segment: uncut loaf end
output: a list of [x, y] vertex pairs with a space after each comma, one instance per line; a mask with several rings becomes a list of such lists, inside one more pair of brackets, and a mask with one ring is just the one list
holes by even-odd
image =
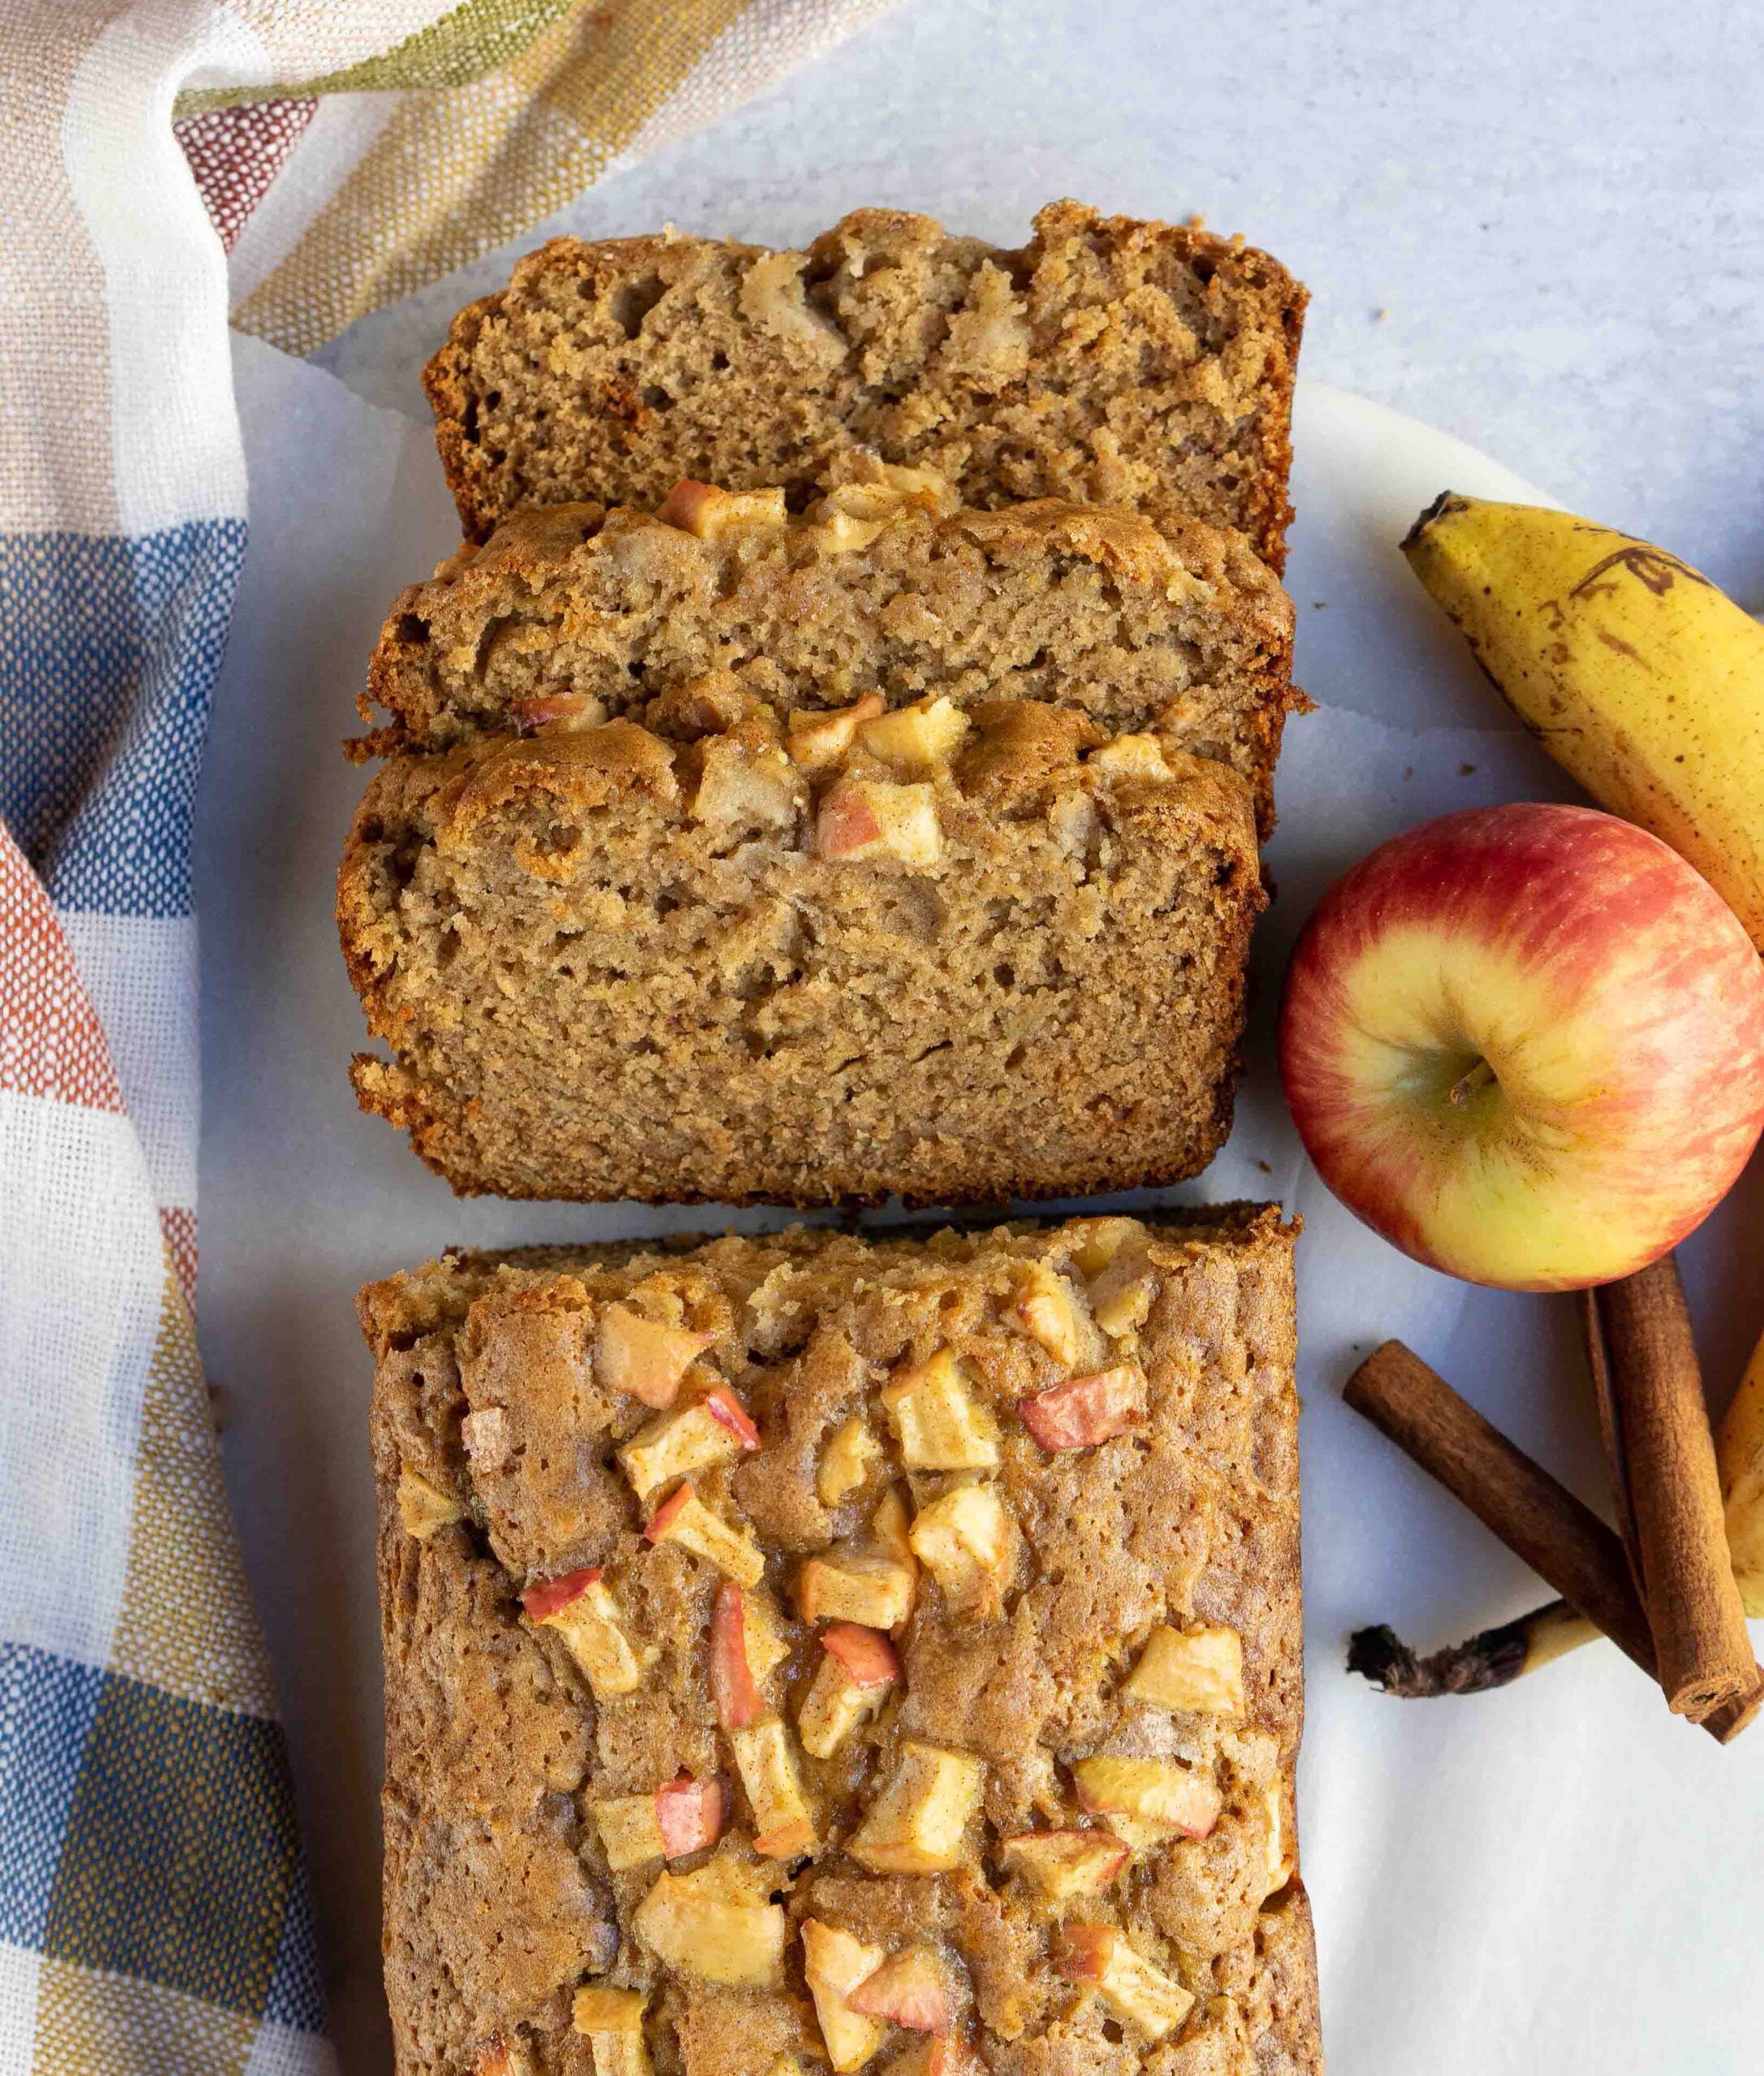
[[1284, 563], [1292, 394], [1307, 293], [1265, 252], [1192, 228], [1101, 214], [1069, 199], [1044, 208], [1019, 251], [952, 234], [931, 217], [877, 208], [855, 211], [801, 251], [780, 251], [677, 233], [593, 242], [557, 238], [521, 261], [509, 286], [463, 310], [425, 374], [441, 455], [467, 536], [482, 541], [519, 506], [572, 500], [654, 505], [682, 475], [742, 489], [783, 483], [797, 508], [865, 457], [942, 471], [969, 506], [997, 507], [1045, 496], [1190, 513], [1240, 530], [1275, 570]]

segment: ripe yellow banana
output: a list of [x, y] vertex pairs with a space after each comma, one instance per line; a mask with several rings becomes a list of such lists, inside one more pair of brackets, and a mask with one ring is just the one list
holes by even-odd
[[1402, 546], [1412, 569], [1461, 632], [1497, 688], [1541, 744], [1608, 810], [1645, 826], [1679, 851], [1720, 892], [1764, 951], [1764, 629], [1709, 581], [1665, 551], [1561, 512], [1445, 494], [1420, 517]]

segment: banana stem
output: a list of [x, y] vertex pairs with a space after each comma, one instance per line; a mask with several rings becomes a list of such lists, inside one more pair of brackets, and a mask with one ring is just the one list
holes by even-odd
[[1364, 1676], [1387, 1693], [1407, 1699], [1483, 1692], [1504, 1686], [1577, 1646], [1600, 1637], [1603, 1632], [1561, 1600], [1555, 1600], [1512, 1620], [1425, 1656], [1417, 1654], [1384, 1624], [1358, 1630], [1350, 1639], [1347, 1669]]

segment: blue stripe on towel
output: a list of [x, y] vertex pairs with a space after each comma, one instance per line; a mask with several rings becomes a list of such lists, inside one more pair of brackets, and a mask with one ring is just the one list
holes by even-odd
[[190, 912], [191, 817], [210, 702], [221, 662], [247, 538], [242, 520], [198, 521], [133, 538], [43, 533], [0, 537], [0, 813], [62, 907], [162, 919]]

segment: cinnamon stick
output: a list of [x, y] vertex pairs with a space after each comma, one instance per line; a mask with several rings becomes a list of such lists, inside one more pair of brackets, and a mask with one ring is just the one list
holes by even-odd
[[1501, 1542], [1537, 1572], [1564, 1599], [1595, 1624], [1651, 1677], [1658, 1677], [1652, 1633], [1618, 1538], [1590, 1510], [1505, 1437], [1401, 1342], [1390, 1340], [1372, 1352], [1348, 1380], [1343, 1398], [1457, 1498]]
[[1676, 1263], [1670, 1256], [1592, 1293], [1594, 1375], [1607, 1374], [1612, 1427], [1613, 1482], [1620, 1492], [1619, 1509], [1633, 1522], [1633, 1563], [1647, 1612], [1663, 1688], [1672, 1710], [1699, 1722], [1752, 1692], [1758, 1676], [1728, 1550], [1714, 1443], [1688, 1312]]
[[1577, 1315], [1591, 1383], [1603, 1451], [1612, 1498], [1616, 1530], [1622, 1543], [1638, 1593], [1643, 1593], [1642, 1576], [1627, 1467], [1604, 1329], [1598, 1307], [1596, 1289], [1586, 1289], [1574, 1293]]

